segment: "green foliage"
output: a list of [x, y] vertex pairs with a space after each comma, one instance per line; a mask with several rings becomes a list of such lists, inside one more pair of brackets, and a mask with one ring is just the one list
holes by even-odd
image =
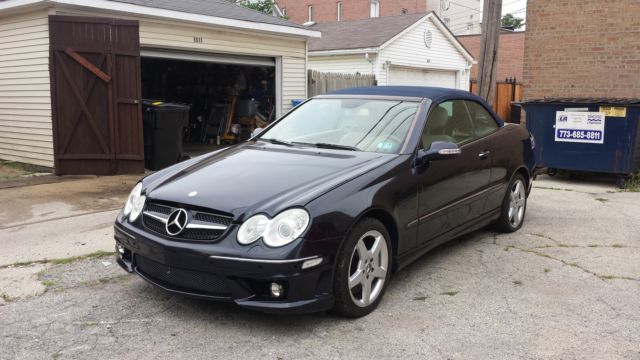
[[[241, 6], [261, 12], [270, 15], [274, 14], [274, 9], [276, 5], [275, 0], [236, 0], [235, 3]], [[284, 20], [289, 18], [287, 16], [283, 16]]]
[[525, 22], [523, 18], [514, 17], [512, 14], [507, 14], [502, 17], [501, 21], [501, 25], [504, 27], [511, 27], [515, 30], [522, 28], [525, 24]]

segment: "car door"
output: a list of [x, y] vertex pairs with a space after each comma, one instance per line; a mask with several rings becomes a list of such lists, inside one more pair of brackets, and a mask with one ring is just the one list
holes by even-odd
[[446, 240], [446, 234], [472, 220], [482, 214], [486, 198], [481, 192], [489, 186], [491, 168], [490, 151], [491, 145], [489, 139], [476, 137], [473, 123], [467, 106], [464, 100], [449, 100], [436, 105], [430, 113], [423, 131], [422, 146], [427, 150], [434, 141], [446, 141], [456, 143], [460, 148], [462, 153], [453, 159], [429, 161], [417, 174], [420, 178], [420, 190], [418, 204], [418, 246], [425, 246], [439, 238]]
[[508, 138], [507, 134], [499, 131], [500, 127], [492, 114], [480, 102], [469, 100], [465, 100], [465, 104], [469, 112], [474, 128], [475, 137], [479, 139], [484, 139], [487, 148], [490, 152], [490, 159], [491, 167], [489, 184], [489, 188], [485, 195], [487, 199], [483, 211], [485, 213], [500, 207], [502, 203], [506, 188], [509, 181], [507, 170], [513, 156], [512, 151], [518, 151], [514, 148], [513, 139]]

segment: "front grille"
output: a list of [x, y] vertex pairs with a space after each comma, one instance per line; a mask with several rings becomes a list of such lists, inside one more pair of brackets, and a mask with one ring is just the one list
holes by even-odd
[[[186, 209], [189, 214], [189, 220], [186, 228], [182, 232], [175, 236], [170, 236], [166, 231], [166, 220], [173, 211], [178, 208], [164, 204], [150, 202], [146, 204], [143, 214], [142, 222], [146, 229], [157, 234], [177, 239], [200, 241], [211, 241], [219, 238], [233, 222], [233, 218], [229, 216], [193, 210]], [[217, 229], [208, 228], [206, 227], [215, 226], [222, 227]]]
[[201, 294], [225, 297], [230, 297], [230, 292], [226, 280], [216, 274], [191, 270], [175, 268], [156, 262], [140, 255], [135, 255], [135, 262], [136, 270], [153, 282], [171, 289], [191, 293], [196, 292]]

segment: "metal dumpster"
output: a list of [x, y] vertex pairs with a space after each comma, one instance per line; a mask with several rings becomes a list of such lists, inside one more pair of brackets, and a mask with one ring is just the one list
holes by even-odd
[[547, 98], [540, 100], [531, 100], [522, 103], [526, 116], [526, 127], [534, 135], [536, 143], [535, 156], [537, 167], [547, 167], [549, 175], [554, 175], [557, 169], [618, 174], [618, 185], [622, 186], [626, 177], [637, 171], [640, 165], [640, 99]]

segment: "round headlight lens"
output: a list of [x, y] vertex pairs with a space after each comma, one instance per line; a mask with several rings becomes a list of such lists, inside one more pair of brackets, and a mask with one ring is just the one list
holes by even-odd
[[134, 200], [131, 212], [129, 215], [129, 220], [130, 222], [134, 222], [142, 212], [144, 208], [146, 197], [147, 196], [143, 195], [138, 197], [138, 198]]
[[282, 212], [269, 222], [263, 236], [264, 243], [271, 247], [280, 247], [289, 244], [300, 236], [306, 229], [309, 223], [309, 215], [307, 211], [301, 208], [297, 208]]
[[269, 220], [265, 215], [255, 215], [243, 223], [240, 228], [237, 235], [237, 240], [240, 244], [247, 245], [252, 243], [259, 239], [263, 234], [267, 227]]
[[130, 193], [125, 204], [124, 209], [124, 215], [127, 216], [132, 212], [134, 202], [141, 196], [142, 187], [142, 183], [137, 183]]

